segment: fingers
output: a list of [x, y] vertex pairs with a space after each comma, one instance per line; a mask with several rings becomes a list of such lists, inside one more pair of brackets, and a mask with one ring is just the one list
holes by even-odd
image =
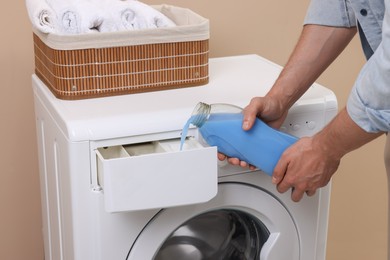
[[278, 184], [277, 189], [278, 191], [282, 193], [283, 193], [290, 189], [291, 189], [291, 198], [294, 202], [298, 202], [303, 198], [304, 194], [305, 194], [310, 197], [315, 195], [316, 194], [316, 190], [307, 190], [299, 188], [291, 187], [286, 190], [279, 187], [281, 186], [279, 185]]
[[242, 129], [246, 131], [250, 130], [254, 124], [254, 123], [256, 119], [256, 115], [252, 115], [254, 114], [244, 112], [244, 116], [243, 120]]
[[295, 202], [299, 202], [303, 197], [306, 192], [307, 197], [308, 196], [314, 196], [316, 192], [315, 190], [311, 190], [307, 191], [296, 189], [293, 186], [292, 190], [291, 199]]
[[302, 199], [304, 192], [303, 192], [300, 190], [293, 188], [292, 187], [291, 198], [294, 202], [298, 202]]
[[245, 108], [243, 112], [243, 121], [242, 128], [247, 131], [248, 130], [252, 128], [256, 119], [257, 115], [259, 115], [263, 109], [263, 105], [262, 98], [253, 98], [250, 102], [250, 104], [246, 107]]
[[244, 168], [249, 166], [249, 164], [247, 162], [239, 160], [238, 158], [228, 158], [228, 161], [230, 164], [240, 166]]
[[278, 192], [283, 193], [284, 193], [291, 189], [291, 199], [295, 202], [299, 202], [302, 198], [305, 191], [294, 187], [292, 182], [290, 182], [286, 179], [284, 179], [288, 166], [283, 160], [280, 160], [276, 166], [275, 167], [274, 172], [272, 178], [272, 183], [276, 185], [277, 187]]
[[[276, 166], [275, 166], [272, 178], [272, 183], [279, 186], [279, 185], [282, 181], [287, 171], [287, 164], [280, 160]], [[279, 191], [283, 193], [287, 191], [289, 187], [284, 188], [284, 186], [282, 186], [282, 191]]]
[[287, 191], [291, 190], [291, 199], [295, 202], [299, 202], [303, 197], [306, 192], [307, 197], [308, 196], [314, 196], [316, 192], [316, 189], [309, 189], [305, 186], [302, 187], [298, 186], [294, 186], [295, 184], [294, 183], [284, 179], [284, 174], [281, 179], [277, 176], [273, 176], [272, 182], [277, 185], [276, 186], [278, 192], [283, 193], [287, 192]]
[[310, 197], [315, 195], [316, 194], [316, 190], [308, 190], [310, 191], [306, 191], [307, 196], [311, 196]]
[[218, 160], [223, 161], [227, 158], [227, 156], [221, 153], [219, 153], [217, 154]]
[[[307, 197], [308, 196], [314, 196], [316, 192], [316, 189], [307, 189], [306, 185], [299, 186], [299, 184], [292, 180], [287, 177], [286, 178], [286, 173], [288, 170], [288, 164], [282, 157], [281, 159], [276, 166], [275, 165], [274, 172], [272, 178], [272, 183], [276, 185], [278, 192], [283, 193], [287, 192], [287, 191], [291, 190], [291, 199], [295, 202], [299, 202], [303, 197], [306, 192]], [[298, 186], [293, 186], [296, 185]]]
[[227, 159], [228, 163], [232, 164], [233, 165], [240, 166], [244, 168], [249, 167], [250, 170], [253, 170], [257, 168], [253, 166], [248, 164], [247, 162], [239, 160], [238, 158], [232, 158], [228, 157], [224, 154], [223, 153], [219, 153], [217, 154], [218, 160], [223, 161], [226, 159]]

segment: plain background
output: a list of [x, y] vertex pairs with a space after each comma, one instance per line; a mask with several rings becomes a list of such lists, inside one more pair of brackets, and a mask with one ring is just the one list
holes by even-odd
[[[1, 92], [0, 97], [1, 139], [0, 160], [1, 164], [0, 177], [0, 259], [15, 260], [29, 259], [36, 260], [43, 260], [43, 245], [41, 231], [40, 191], [39, 184], [33, 98], [30, 78], [34, 68], [31, 26], [25, 8], [24, 1], [6, 1], [3, 5], [0, 21], [2, 25], [0, 47], [0, 76]], [[346, 156], [332, 182], [332, 191], [327, 252], [327, 260], [349, 259], [360, 260], [372, 259], [379, 260], [387, 259], [387, 195], [386, 178], [383, 163], [384, 136]], [[309, 0], [298, 1], [250, 0], [241, 2], [229, 0], [220, 1], [216, 0], [166, 0], [165, 2], [148, 0], [143, 2], [150, 4], [166, 3], [189, 8], [211, 20], [211, 39], [210, 56], [215, 57], [245, 54], [258, 54], [281, 65], [285, 63], [297, 40]], [[358, 39], [356, 36], [350, 46], [332, 66], [319, 78], [318, 82], [334, 91], [338, 97], [340, 107], [344, 106], [350, 89], [364, 61]]]

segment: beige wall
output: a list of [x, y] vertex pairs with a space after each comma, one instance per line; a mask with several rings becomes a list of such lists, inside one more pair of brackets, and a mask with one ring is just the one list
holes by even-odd
[[[0, 72], [1, 78], [0, 113], [2, 120], [0, 130], [2, 138], [0, 183], [0, 259], [15, 260], [30, 259], [43, 260], [40, 211], [39, 184], [32, 93], [30, 85], [30, 76], [33, 71], [33, 55], [31, 29], [24, 6], [24, 1], [8, 1], [4, 6], [0, 20], [3, 27], [0, 45]], [[347, 156], [333, 180], [333, 188], [330, 217], [327, 260], [347, 259], [361, 260], [372, 259], [386, 259], [386, 180], [382, 163], [382, 152], [384, 139], [380, 138], [362, 149]], [[299, 34], [303, 17], [309, 0], [299, 1], [259, 1], [251, 0], [239, 2], [235, 1], [185, 0], [166, 0], [165, 3], [188, 7], [211, 19], [211, 57], [256, 53], [283, 65]], [[320, 83], [334, 90], [339, 98], [340, 106], [344, 105], [350, 88], [364, 60], [360, 51], [359, 43], [356, 38], [351, 46], [325, 74], [319, 79]], [[149, 0], [144, 3], [154, 4], [163, 2]]]

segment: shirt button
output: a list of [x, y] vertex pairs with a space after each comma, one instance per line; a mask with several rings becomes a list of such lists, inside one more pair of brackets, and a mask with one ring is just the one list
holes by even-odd
[[366, 9], [362, 9], [361, 8], [360, 13], [362, 16], [366, 16], [368, 13]]

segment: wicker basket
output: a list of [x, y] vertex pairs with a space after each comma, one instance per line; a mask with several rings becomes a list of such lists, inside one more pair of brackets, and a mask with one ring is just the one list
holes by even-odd
[[50, 34], [44, 34], [34, 31], [35, 73], [50, 89], [57, 98], [64, 99], [81, 99], [152, 91], [203, 85], [208, 83], [209, 35], [209, 21], [188, 9], [166, 5], [154, 6], [176, 23], [177, 27], [152, 29], [123, 32], [87, 34], [74, 36], [67, 35], [63, 36]]

